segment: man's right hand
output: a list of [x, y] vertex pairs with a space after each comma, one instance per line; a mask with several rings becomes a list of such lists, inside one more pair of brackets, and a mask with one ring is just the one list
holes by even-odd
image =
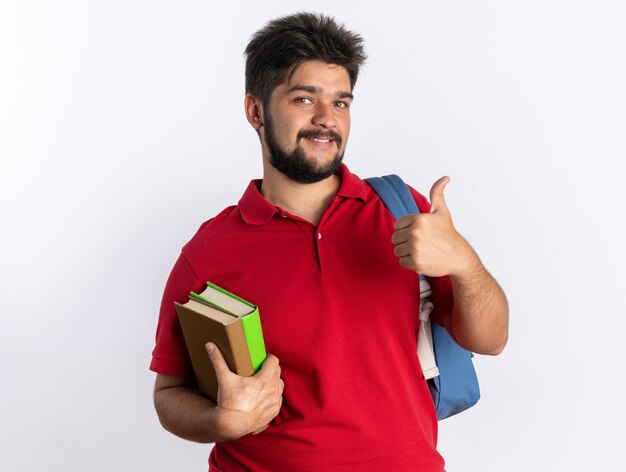
[[265, 428], [278, 415], [283, 399], [284, 382], [280, 377], [281, 371], [278, 358], [272, 354], [268, 355], [261, 368], [256, 374], [250, 377], [239, 376], [231, 371], [218, 348], [212, 343], [206, 343], [206, 349], [216, 373], [218, 386], [216, 414], [220, 427], [221, 433], [230, 440], [237, 439], [247, 434], [259, 432]]

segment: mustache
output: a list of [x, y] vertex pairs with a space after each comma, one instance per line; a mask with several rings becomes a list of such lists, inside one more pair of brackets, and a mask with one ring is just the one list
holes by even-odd
[[301, 130], [297, 135], [297, 140], [299, 141], [304, 138], [305, 139], [327, 139], [335, 141], [338, 147], [342, 145], [341, 144], [342, 140], [339, 134], [332, 130], [328, 130], [324, 131], [320, 130]]

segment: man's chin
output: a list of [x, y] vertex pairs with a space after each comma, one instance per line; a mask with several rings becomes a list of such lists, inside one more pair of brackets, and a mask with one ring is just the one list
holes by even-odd
[[322, 181], [330, 177], [336, 173], [342, 162], [342, 157], [336, 155], [331, 162], [323, 163], [299, 160], [295, 161], [285, 161], [277, 162], [273, 159], [269, 160], [273, 167], [274, 167], [289, 179], [299, 183], [310, 184]]

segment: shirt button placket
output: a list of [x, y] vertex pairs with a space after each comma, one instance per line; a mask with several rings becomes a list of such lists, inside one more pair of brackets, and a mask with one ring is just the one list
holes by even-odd
[[322, 234], [321, 232], [316, 230], [314, 234], [317, 257], [318, 266], [321, 273], [324, 269], [322, 261], [322, 250], [321, 245], [320, 243], [322, 238]]

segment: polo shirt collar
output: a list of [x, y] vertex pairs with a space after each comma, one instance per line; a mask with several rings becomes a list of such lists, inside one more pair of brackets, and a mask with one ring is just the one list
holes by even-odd
[[[268, 223], [272, 218], [274, 214], [280, 214], [282, 210], [269, 202], [265, 198], [260, 191], [262, 179], [256, 179], [251, 181], [238, 203], [238, 207], [244, 221], [249, 224], [254, 225], [260, 225]], [[341, 179], [341, 183], [336, 196], [359, 199], [365, 201], [367, 193], [367, 188], [365, 183], [358, 177], [350, 172], [345, 164], [341, 164], [337, 172]]]
[[349, 171], [345, 164], [342, 163], [337, 173], [341, 178], [341, 182], [340, 187], [337, 193], [337, 196], [360, 199], [365, 202], [368, 191], [368, 185], [356, 175]]

